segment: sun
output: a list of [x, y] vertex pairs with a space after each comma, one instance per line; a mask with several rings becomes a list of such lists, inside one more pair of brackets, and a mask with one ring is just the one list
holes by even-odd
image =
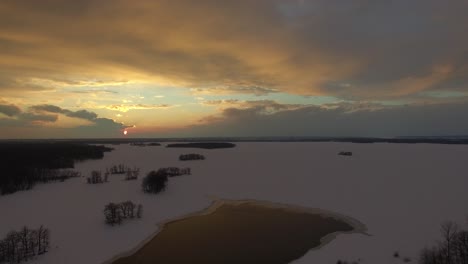
[[124, 130], [123, 133], [125, 135], [127, 135], [128, 131], [126, 130]]

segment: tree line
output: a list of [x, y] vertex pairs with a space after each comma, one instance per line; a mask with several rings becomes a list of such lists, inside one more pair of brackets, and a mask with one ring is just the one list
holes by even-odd
[[106, 223], [113, 226], [115, 224], [121, 224], [124, 219], [128, 219], [141, 218], [143, 213], [143, 206], [140, 204], [137, 205], [131, 201], [126, 201], [121, 203], [110, 203], [106, 205], [103, 211], [104, 213]]
[[52, 181], [63, 181], [71, 177], [80, 176], [75, 172], [65, 171], [60, 169], [73, 168], [75, 160], [96, 159], [103, 158], [104, 152], [113, 150], [104, 146], [86, 145], [88, 144], [64, 143], [24, 142], [2, 142], [0, 145], [0, 168], [2, 168], [2, 175], [0, 178], [0, 195], [9, 194], [18, 191], [31, 189], [38, 183], [46, 183]]
[[39, 255], [46, 253], [49, 247], [50, 243], [50, 231], [46, 228], [41, 225], [38, 229], [31, 229], [25, 226], [19, 231], [10, 231], [3, 240], [0, 240], [0, 263], [19, 263], [33, 258], [34, 256]]

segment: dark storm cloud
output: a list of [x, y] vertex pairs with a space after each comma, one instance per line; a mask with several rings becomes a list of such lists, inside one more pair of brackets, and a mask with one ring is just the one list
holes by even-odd
[[81, 119], [92, 120], [96, 120], [98, 116], [96, 113], [85, 110], [77, 110], [79, 111], [71, 112], [67, 113], [66, 115], [70, 117], [81, 118]]
[[34, 105], [36, 106], [31, 106], [29, 109], [33, 111], [40, 112], [58, 113], [63, 114], [69, 117], [71, 117], [83, 119], [90, 121], [96, 121], [98, 116], [96, 113], [85, 110], [72, 111], [53, 105]]
[[[2, 138], [31, 137], [55, 137], [59, 138], [64, 137], [114, 137], [121, 134], [121, 130], [131, 126], [122, 124], [111, 119], [99, 117], [96, 113], [85, 110], [72, 111], [53, 105], [37, 105], [29, 107], [24, 113], [19, 107], [12, 105], [0, 105], [0, 111], [7, 110], [0, 113], [9, 113], [8, 118], [0, 118], [0, 127], [6, 128], [1, 135]], [[89, 124], [69, 127], [60, 127], [60, 125], [53, 127], [47, 125], [59, 123], [59, 115], [62, 115], [89, 121]], [[10, 106], [3, 108], [1, 106]]]
[[225, 108], [219, 116], [213, 116], [201, 120], [202, 124], [186, 128], [186, 132], [181, 132], [180, 136], [187, 136], [183, 133], [198, 136], [214, 136], [218, 135], [231, 136], [336, 136], [340, 137], [349, 136], [373, 136], [382, 137], [405, 136], [436, 135], [446, 136], [451, 135], [468, 135], [468, 123], [459, 121], [468, 119], [468, 103], [463, 103], [420, 105], [386, 107], [379, 105], [363, 104], [359, 107], [355, 105], [341, 104], [322, 106], [304, 106], [291, 109], [285, 107], [277, 111], [267, 111], [268, 105], [257, 105], [247, 108]]
[[0, 104], [0, 113], [5, 115], [10, 116], [8, 117], [14, 116], [20, 113], [21, 111], [22, 110], [18, 107], [14, 105], [10, 104]]
[[77, 118], [87, 120], [92, 122], [98, 127], [115, 128], [122, 129], [128, 127], [111, 119], [105, 118], [99, 118], [97, 114], [93, 112], [85, 110], [72, 111], [67, 109], [62, 108], [54, 105], [36, 105], [29, 108], [32, 111], [42, 113], [40, 112], [53, 113], [59, 113], [69, 117]]
[[23, 122], [43, 122], [52, 123], [57, 121], [58, 119], [58, 115], [48, 114], [41, 114], [26, 112], [18, 115], [18, 121]]
[[41, 112], [41, 111], [45, 112], [56, 113], [65, 113], [70, 111], [61, 108], [57, 106], [51, 105], [35, 105], [37, 106], [32, 106], [29, 108], [33, 111], [37, 111]]

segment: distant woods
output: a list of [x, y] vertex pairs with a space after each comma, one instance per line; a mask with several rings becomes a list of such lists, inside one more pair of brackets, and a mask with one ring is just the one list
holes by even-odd
[[141, 218], [143, 213], [143, 206], [140, 204], [137, 205], [131, 201], [127, 201], [120, 203], [110, 203], [106, 205], [105, 204], [104, 213], [106, 223], [110, 225], [121, 224], [124, 219], [128, 219]]
[[160, 143], [152, 142], [148, 143], [142, 142], [133, 142], [129, 144], [132, 146], [144, 147], [151, 146], [161, 146], [161, 144]]
[[200, 142], [198, 143], [177, 143], [169, 144], [165, 147], [170, 148], [196, 148], [209, 149], [213, 149], [232, 148], [236, 146], [236, 145], [232, 143], [218, 142]]
[[39, 255], [46, 253], [49, 247], [50, 233], [48, 229], [41, 226], [37, 229], [31, 229], [25, 226], [19, 231], [10, 231], [3, 240], [0, 240], [0, 263], [19, 263], [33, 258], [34, 256]]
[[39, 182], [62, 181], [72, 177], [77, 177], [80, 175], [76, 172], [60, 170], [61, 169], [74, 167], [74, 162], [78, 160], [95, 159], [101, 159], [106, 151], [110, 151], [113, 149], [102, 146], [89, 145], [80, 143], [34, 143], [4, 142], [0, 144], [0, 166], [2, 169], [2, 174], [0, 178], [0, 195], [12, 193], [21, 190], [27, 190], [33, 188], [35, 184]]
[[179, 160], [181, 161], [196, 160], [205, 160], [205, 156], [204, 156], [200, 154], [183, 154], [179, 156]]

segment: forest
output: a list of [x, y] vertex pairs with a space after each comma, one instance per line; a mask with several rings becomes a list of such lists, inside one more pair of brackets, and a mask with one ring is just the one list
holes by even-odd
[[0, 145], [0, 168], [2, 168], [2, 173], [0, 176], [0, 195], [9, 194], [21, 190], [27, 190], [32, 188], [39, 182], [44, 183], [52, 181], [62, 181], [72, 177], [77, 177], [80, 175], [75, 172], [60, 170], [74, 167], [74, 162], [89, 159], [99, 159], [103, 158], [105, 152], [113, 150], [107, 147], [77, 143], [45, 142], [2, 142]]

